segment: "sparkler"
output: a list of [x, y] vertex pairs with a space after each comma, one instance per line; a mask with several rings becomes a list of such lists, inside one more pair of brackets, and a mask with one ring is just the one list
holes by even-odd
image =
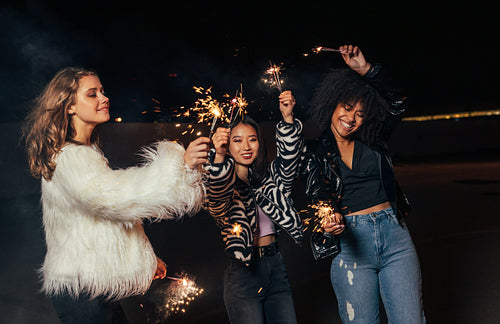
[[242, 228], [240, 224], [236, 223], [233, 226], [232, 230], [231, 232], [236, 235], [239, 236], [242, 231]]
[[282, 67], [274, 65], [270, 60], [270, 68], [265, 71], [265, 75], [266, 74], [270, 76], [267, 78], [263, 78], [262, 81], [267, 84], [268, 84], [272, 87], [277, 87], [277, 88], [281, 94], [282, 90], [282, 81], [280, 78], [281, 68]]
[[337, 49], [329, 48], [319, 46], [321, 47], [316, 47], [312, 49], [313, 52], [317, 54], [321, 52], [341, 52], [341, 50]]
[[186, 274], [181, 274], [181, 275], [174, 277], [167, 276], [166, 279], [170, 280], [167, 287], [162, 289], [157, 289], [156, 292], [157, 298], [159, 297], [160, 301], [160, 305], [157, 309], [163, 319], [177, 313], [185, 313], [188, 305], [205, 291], [201, 288], [197, 287], [196, 283]]
[[322, 226], [324, 223], [332, 221], [334, 218], [334, 214], [335, 210], [331, 205], [326, 202], [319, 201], [318, 203], [310, 205], [310, 207], [316, 210], [314, 215], [310, 217], [303, 220], [303, 223], [305, 227], [304, 230], [305, 232], [308, 228], [312, 228], [312, 232], [323, 232]]
[[197, 115], [197, 123], [203, 123], [207, 119], [212, 118], [211, 127], [209, 137], [211, 137], [215, 129], [215, 126], [219, 118], [222, 119], [227, 117], [224, 111], [224, 105], [212, 97], [211, 92], [211, 87], [207, 89], [200, 87], [193, 87], [196, 92], [205, 96], [199, 99], [195, 103], [195, 107], [189, 109]]
[[[240, 89], [239, 93], [237, 90], [235, 97], [231, 100], [231, 114], [229, 119], [229, 123], [230, 125], [233, 121], [233, 114], [235, 119], [239, 115], [243, 116], [246, 112], [246, 108], [248, 104], [247, 100], [243, 97], [243, 93], [242, 86], [240, 83]], [[235, 107], [237, 110], [236, 114], [234, 114]]]
[[[193, 87], [196, 93], [203, 95], [194, 103], [194, 107], [190, 107], [186, 111], [182, 111], [177, 114], [177, 117], [194, 117], [197, 123], [203, 123], [207, 120], [211, 119], [209, 137], [213, 135], [216, 125], [220, 121], [230, 123], [239, 115], [243, 116], [246, 112], [246, 107], [248, 106], [248, 102], [243, 96], [242, 85], [237, 93], [230, 101], [226, 99], [231, 97], [227, 94], [223, 95], [223, 100], [219, 101], [212, 97], [212, 88], [205, 89], [201, 87]], [[184, 135], [189, 131], [185, 131], [181, 134]], [[196, 135], [202, 135], [199, 131]], [[192, 124], [187, 127], [192, 127]], [[194, 129], [190, 131], [193, 133]]]

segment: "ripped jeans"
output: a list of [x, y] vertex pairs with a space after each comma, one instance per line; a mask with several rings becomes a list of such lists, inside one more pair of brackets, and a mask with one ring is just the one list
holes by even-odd
[[333, 259], [331, 267], [331, 281], [337, 298], [339, 311], [343, 323], [379, 323], [379, 301], [381, 296], [389, 323], [421, 324], [426, 322], [423, 310], [420, 267], [417, 254], [409, 233], [405, 225], [400, 225], [391, 207], [378, 212], [362, 215], [346, 216], [344, 220], [346, 227], [344, 233], [340, 235], [340, 241], [341, 253]]

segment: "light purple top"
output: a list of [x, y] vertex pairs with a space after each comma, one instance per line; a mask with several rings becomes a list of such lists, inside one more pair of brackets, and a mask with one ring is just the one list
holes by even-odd
[[260, 207], [257, 207], [258, 213], [258, 225], [257, 230], [256, 237], [262, 237], [267, 235], [274, 234], [276, 233], [275, 226], [271, 219], [268, 217]]

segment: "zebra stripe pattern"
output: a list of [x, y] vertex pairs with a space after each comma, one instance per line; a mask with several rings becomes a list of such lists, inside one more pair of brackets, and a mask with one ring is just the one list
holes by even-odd
[[[294, 208], [290, 195], [296, 178], [300, 155], [304, 144], [302, 132], [302, 124], [297, 118], [292, 125], [281, 120], [276, 127], [276, 140], [277, 154], [275, 159], [270, 164], [266, 175], [259, 188], [253, 188], [237, 178], [234, 168], [235, 163], [232, 157], [226, 155], [225, 162], [218, 164], [210, 163], [206, 167], [208, 174], [207, 207], [210, 214], [215, 220], [220, 229], [226, 252], [232, 257], [237, 259], [248, 265], [252, 259], [254, 235], [257, 225], [257, 205], [265, 212], [280, 230], [283, 230], [291, 236], [298, 245], [303, 242], [303, 230], [300, 217]], [[213, 161], [215, 150], [211, 149], [208, 161]]]

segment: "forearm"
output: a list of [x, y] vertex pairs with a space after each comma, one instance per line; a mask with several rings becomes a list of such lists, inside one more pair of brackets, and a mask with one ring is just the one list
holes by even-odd
[[172, 218], [179, 217], [187, 213], [197, 211], [202, 205], [204, 190], [200, 172], [188, 169], [183, 162], [183, 155], [184, 149], [178, 144], [172, 142], [164, 141], [156, 144], [154, 148], [146, 149], [143, 154], [146, 162], [141, 166], [118, 170], [112, 170], [100, 155], [87, 149], [80, 149], [80, 152], [63, 154], [58, 162], [57, 173], [57, 183], [69, 199], [80, 208], [98, 216], [116, 221], [131, 222], [139, 222], [146, 218]]
[[234, 160], [228, 157], [224, 157], [223, 161], [219, 163], [215, 163], [217, 155], [213, 149], [209, 155], [209, 164], [204, 168], [208, 172], [207, 189], [208, 210], [212, 217], [223, 217], [227, 212], [230, 206], [233, 195], [235, 178], [234, 171]]

